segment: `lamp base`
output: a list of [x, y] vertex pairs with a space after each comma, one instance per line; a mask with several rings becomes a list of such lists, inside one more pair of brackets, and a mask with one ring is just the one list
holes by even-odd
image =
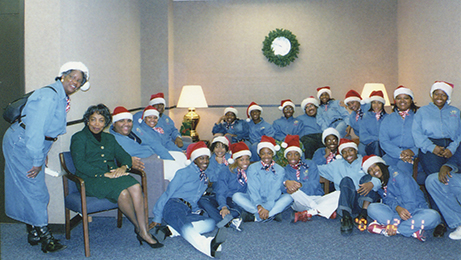
[[193, 142], [196, 142], [200, 140], [199, 137], [198, 133], [196, 132], [196, 128], [199, 122], [200, 118], [200, 116], [195, 112], [195, 108], [189, 108], [188, 114], [184, 115], [183, 120], [185, 122], [190, 122], [191, 127], [190, 131], [190, 135], [192, 139]]

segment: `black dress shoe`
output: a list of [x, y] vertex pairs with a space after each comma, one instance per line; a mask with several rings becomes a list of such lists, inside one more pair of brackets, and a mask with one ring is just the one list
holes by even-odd
[[219, 254], [221, 253], [217, 251], [220, 245], [224, 242], [225, 242], [227, 236], [227, 232], [225, 228], [221, 228], [217, 231], [216, 235], [211, 242], [211, 252], [210, 252], [212, 257], [219, 258]]
[[248, 211], [243, 210], [240, 215], [244, 223], [245, 222], [254, 222], [255, 220], [255, 218], [253, 214], [246, 212]]
[[168, 237], [172, 235], [171, 231], [169, 230], [168, 226], [161, 225], [159, 226], [155, 226], [155, 231], [154, 231], [156, 236], [160, 242], [162, 242]]
[[52, 252], [56, 252], [64, 249], [68, 247], [67, 246], [60, 244], [58, 239], [55, 239], [47, 225], [43, 227], [35, 227], [40, 237], [41, 247], [41, 248], [44, 253]]
[[32, 226], [28, 224], [26, 224], [26, 226], [28, 234], [28, 243], [33, 246], [38, 244], [40, 241], [40, 237], [37, 230]]
[[340, 226], [341, 235], [347, 235], [352, 233], [353, 227], [354, 226], [353, 223], [352, 218], [349, 216], [344, 216], [341, 220], [341, 228]]
[[443, 237], [445, 233], [447, 230], [447, 228], [445, 224], [441, 223], [442, 224], [437, 225], [433, 232], [433, 236], [436, 237]]

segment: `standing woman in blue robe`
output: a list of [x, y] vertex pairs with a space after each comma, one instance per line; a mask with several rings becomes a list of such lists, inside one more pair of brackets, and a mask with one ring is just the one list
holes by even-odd
[[81, 89], [85, 91], [89, 89], [89, 70], [82, 62], [67, 62], [61, 68], [55, 82], [44, 88], [38, 89], [30, 96], [22, 112], [22, 117], [11, 125], [4, 135], [2, 148], [5, 159], [5, 214], [11, 218], [26, 223], [28, 234], [28, 243], [34, 245], [41, 243], [42, 252], [54, 252], [67, 248], [53, 237], [48, 226], [48, 215], [47, 208], [49, 201], [49, 195], [45, 181], [45, 165], [48, 152], [58, 136], [66, 133], [66, 118], [67, 112], [70, 107], [70, 95]]

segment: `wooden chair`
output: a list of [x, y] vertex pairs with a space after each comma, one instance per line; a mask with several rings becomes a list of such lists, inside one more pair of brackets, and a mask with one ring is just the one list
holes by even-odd
[[[99, 199], [95, 197], [86, 196], [85, 181], [74, 174], [76, 170], [70, 152], [63, 152], [59, 154], [61, 166], [66, 173], [63, 177], [63, 183], [65, 207], [65, 219], [66, 239], [70, 239], [70, 232], [73, 227], [75, 227], [81, 219], [83, 223], [84, 247], [86, 257], [90, 256], [88, 220], [88, 215], [94, 213], [115, 209], [118, 209], [117, 218], [117, 227], [121, 229], [122, 223], [122, 213], [118, 207], [117, 203], [113, 203], [106, 199]], [[146, 179], [146, 175], [144, 171], [131, 170], [130, 172], [141, 176], [141, 184], [144, 195], [144, 201], [146, 224], [148, 223], [147, 183]], [[79, 213], [70, 220], [70, 210]], [[80, 191], [76, 186], [80, 187]], [[69, 183], [68, 179], [71, 180]]]

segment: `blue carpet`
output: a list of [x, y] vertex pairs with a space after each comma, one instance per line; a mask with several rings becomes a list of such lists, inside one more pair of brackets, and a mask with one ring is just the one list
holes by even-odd
[[[432, 231], [426, 232], [427, 241], [423, 243], [413, 238], [406, 238], [399, 235], [392, 237], [387, 237], [354, 230], [351, 236], [341, 236], [339, 231], [340, 223], [339, 219], [329, 220], [319, 217], [314, 217], [311, 221], [304, 223], [290, 223], [291, 209], [283, 214], [284, 222], [256, 223], [243, 223], [244, 232], [238, 232], [228, 228], [228, 239], [223, 245], [222, 259], [435, 259], [461, 259], [461, 241], [454, 241], [448, 238], [448, 234], [451, 230], [442, 238], [432, 238]], [[180, 237], [170, 238], [164, 241], [165, 247], [158, 249], [152, 249], [146, 245], [140, 246], [133, 232], [133, 226], [125, 218], [121, 229], [116, 228], [116, 219], [95, 217], [90, 225], [90, 239], [91, 259], [211, 259], [195, 249]], [[59, 252], [46, 254], [42, 253], [39, 246], [29, 246], [24, 224], [0, 224], [1, 246], [0, 259], [85, 259], [84, 254], [82, 227], [81, 223], [71, 231], [71, 240], [66, 240], [64, 234], [54, 234], [68, 248]]]

